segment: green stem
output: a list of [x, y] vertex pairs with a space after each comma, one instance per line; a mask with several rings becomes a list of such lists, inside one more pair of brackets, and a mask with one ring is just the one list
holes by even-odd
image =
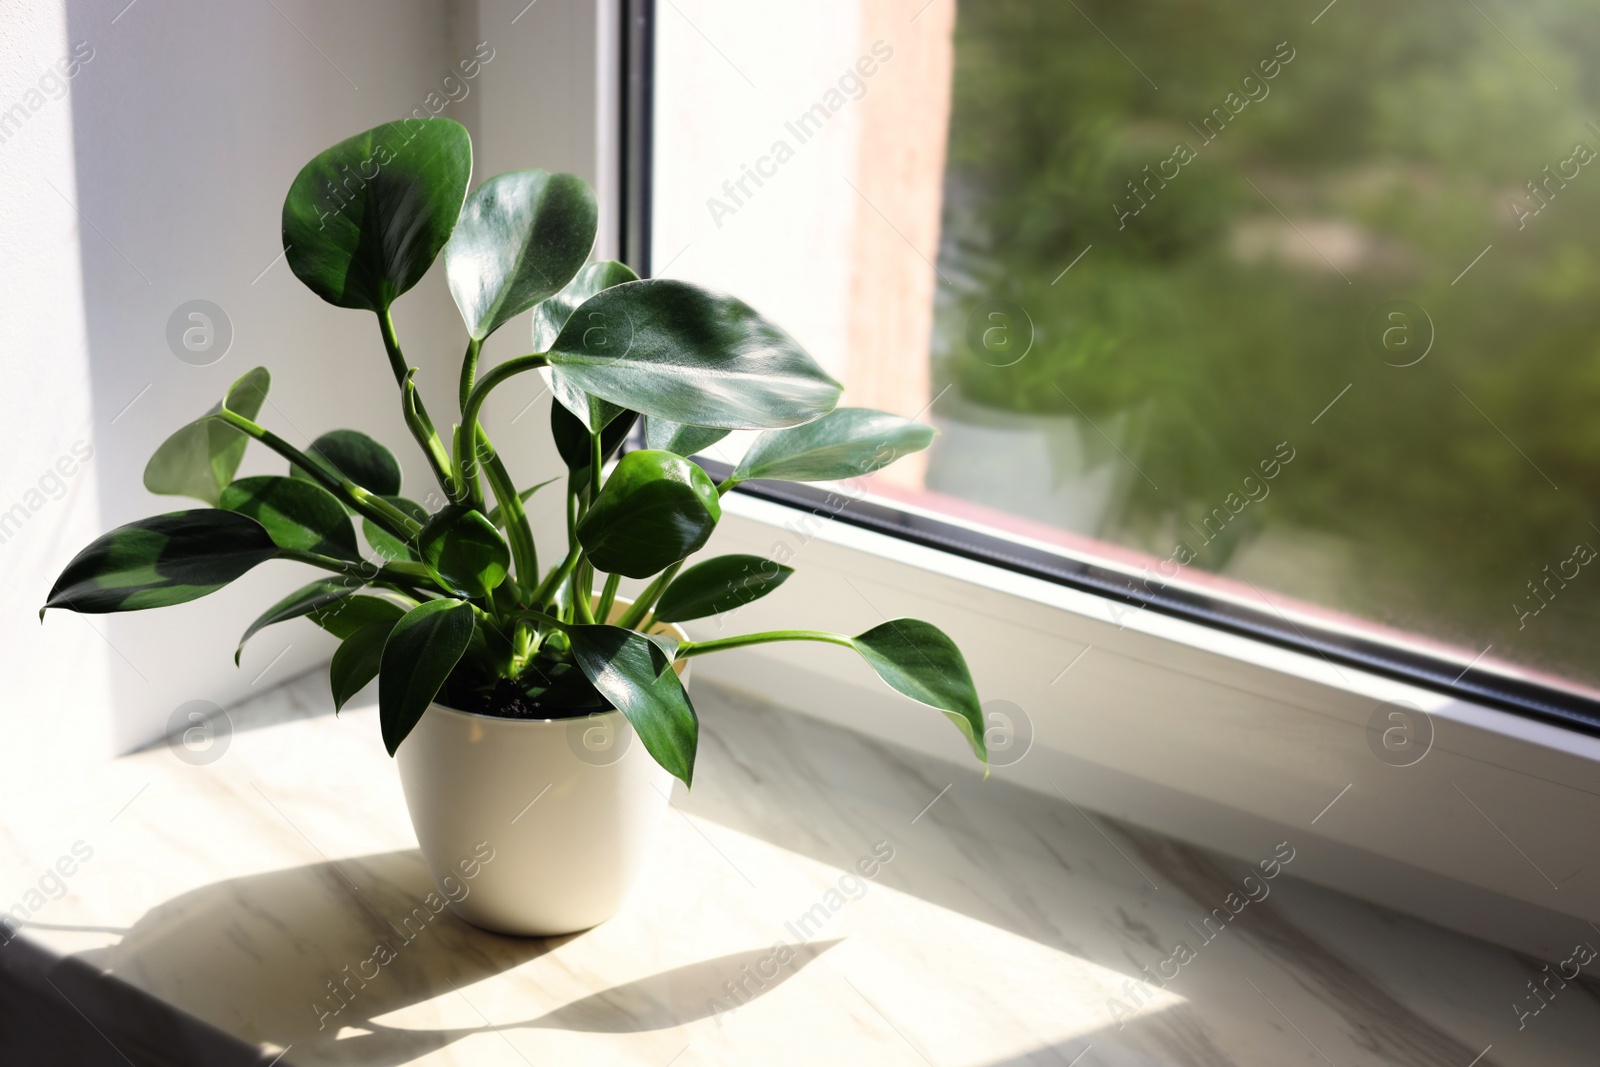
[[451, 500], [459, 502], [460, 490], [451, 475], [450, 457], [436, 431], [413, 380], [416, 368], [408, 368], [399, 344], [389, 307], [385, 306], [378, 314], [380, 330], [392, 370], [402, 391], [402, 412], [408, 427], [422, 448], [442, 488]]
[[582, 623], [593, 624], [596, 620], [593, 608], [593, 565], [582, 557], [572, 576], [572, 599], [577, 620]]
[[518, 581], [526, 587], [537, 583], [539, 574], [537, 551], [530, 525], [520, 494], [516, 490], [504, 465], [481, 427], [478, 431], [478, 452], [491, 488], [500, 506], [500, 512], [509, 541]]
[[451, 451], [451, 470], [453, 474], [459, 471], [457, 482], [462, 488], [464, 503], [481, 512], [486, 511], [482, 487], [479, 477], [481, 459], [478, 454], [467, 452], [463, 439], [463, 427], [457, 425], [453, 427]]
[[649, 613], [661, 595], [683, 566], [682, 560], [662, 572], [643, 592], [639, 597], [615, 623], [625, 628], [636, 629]]
[[403, 541], [411, 541], [422, 528], [418, 523], [386, 501], [340, 475], [334, 474], [277, 435], [254, 422], [224, 407], [214, 416], [277, 452], [360, 513]]
[[470, 339], [464, 356], [460, 375], [459, 400], [460, 411], [465, 415], [467, 404], [475, 382], [476, 368], [481, 353], [482, 339]]
[[604, 620], [609, 618], [620, 583], [621, 575], [613, 572], [607, 578], [600, 601], [595, 613], [597, 619]]
[[560, 619], [545, 612], [536, 610], [524, 610], [515, 613], [507, 617], [505, 621], [519, 624], [532, 623], [551, 630], [564, 631], [568, 629], [568, 624]]
[[763, 643], [792, 640], [808, 640], [825, 642], [855, 649], [854, 640], [844, 635], [824, 631], [806, 630], [782, 630], [756, 633], [700, 642], [684, 642], [679, 647], [675, 658], [681, 659], [703, 654]]
[[553, 569], [540, 584], [530, 599], [535, 608], [541, 608], [550, 601], [555, 592], [570, 575], [577, 564], [581, 553], [581, 547], [574, 542], [563, 562]]
[[278, 558], [307, 564], [372, 583], [385, 583], [412, 589], [422, 587], [431, 593], [438, 590], [426, 587], [432, 584], [431, 575], [419, 564], [391, 563], [375, 569], [367, 562], [341, 559], [303, 550], [291, 549], [279, 549]]
[[716, 489], [719, 497], [724, 495], [741, 483], [742, 479], [736, 479], [735, 476], [730, 474], [728, 478], [717, 484]]
[[409, 373], [398, 340], [389, 307], [385, 307], [377, 313], [386, 353], [397, 384], [403, 386]]
[[[466, 504], [484, 512], [484, 497], [479, 475], [484, 439], [481, 432], [475, 434], [463, 425], [455, 427], [452, 454], [452, 472], [463, 487]], [[458, 403], [464, 414], [474, 382], [482, 343], [481, 339], [469, 339], [461, 367]]]
[[515, 375], [547, 365], [545, 355], [541, 353], [516, 357], [497, 366], [484, 375], [482, 379], [472, 386], [462, 406], [462, 425], [466, 433], [465, 440], [474, 440], [481, 409], [489, 393], [497, 386]]
[[601, 491], [603, 458], [602, 445], [602, 437], [600, 432], [592, 432], [590, 436], [591, 442], [590, 487], [589, 501], [592, 507], [597, 501]]

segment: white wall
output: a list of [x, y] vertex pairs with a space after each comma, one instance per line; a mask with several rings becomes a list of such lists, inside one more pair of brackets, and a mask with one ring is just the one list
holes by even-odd
[[[474, 176], [540, 164], [594, 178], [594, 0], [543, 0], [523, 11], [526, 1], [358, 0], [332, 5], [296, 0], [244, 4], [55, 0], [8, 8], [0, 32], [0, 110], [34, 101], [26, 92], [79, 40], [94, 50], [61, 99], [47, 99], [0, 146], [0, 362], [0, 424], [7, 428], [7, 459], [0, 471], [0, 513], [16, 502], [39, 505], [0, 547], [0, 661], [7, 687], [0, 722], [12, 753], [46, 754], [49, 764], [136, 746], [164, 733], [171, 710], [193, 698], [226, 705], [325, 659], [332, 646], [303, 620], [258, 634], [236, 670], [231, 651], [245, 625], [277, 597], [315, 576], [306, 567], [270, 562], [223, 591], [189, 605], [119, 616], [35, 615], [56, 575], [76, 551], [111, 525], [192, 505], [142, 489], [142, 465], [166, 434], [204, 411], [239, 374], [260, 363], [272, 369], [275, 387], [261, 421], [298, 445], [336, 426], [362, 429], [392, 443], [418, 496], [429, 474], [405, 430], [373, 318], [320, 302], [278, 260], [281, 199], [298, 168], [315, 153], [349, 134], [412, 112], [482, 40], [495, 52], [464, 98], [441, 111], [492, 139]], [[449, 424], [464, 334], [437, 269], [395, 307], [401, 335], [436, 420]], [[510, 425], [509, 420], [540, 388], [531, 376], [492, 405], [488, 421], [516, 476], [530, 482], [551, 465], [543, 444], [547, 400]], [[198, 297], [217, 303], [233, 322], [233, 347], [217, 364], [197, 368], [174, 357], [165, 340], [167, 318], [179, 304]], [[77, 441], [94, 450], [57, 499], [26, 494]], [[259, 448], [246, 458], [244, 473], [280, 472], [281, 460]], [[526, 326], [508, 325], [501, 354], [526, 344]]]

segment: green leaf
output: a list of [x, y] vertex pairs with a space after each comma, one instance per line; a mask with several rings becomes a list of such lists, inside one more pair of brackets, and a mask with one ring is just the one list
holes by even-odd
[[250, 638], [267, 626], [305, 616], [315, 611], [324, 610], [351, 595], [365, 584], [363, 579], [346, 576], [337, 576], [317, 580], [288, 595], [270, 608], [253, 622], [243, 634], [236, 649], [235, 661], [238, 666], [243, 648]]
[[[383, 558], [393, 561], [413, 560], [418, 558], [413, 544], [403, 541], [365, 517], [361, 520], [363, 535], [369, 545]], [[423, 505], [403, 497], [386, 495], [383, 499], [417, 522], [426, 523], [431, 516]]]
[[547, 353], [550, 364], [571, 382], [588, 393], [641, 413], [691, 425], [736, 428], [770, 428], [801, 424], [822, 416], [836, 405], [842, 386], [827, 375], [793, 339], [736, 298], [673, 279], [653, 279], [616, 285], [591, 297], [574, 312]]
[[657, 670], [663, 651], [640, 633], [610, 625], [580, 625], [567, 628], [575, 660], [597, 690], [627, 718], [654, 759], [687, 786], [691, 785], [697, 745], [698, 725], [696, 714], [674, 669]]
[[334, 654], [330, 666], [330, 684], [337, 714], [347, 702], [378, 675], [386, 641], [398, 621], [397, 619], [376, 621], [362, 627], [347, 637]]
[[[588, 483], [592, 454], [591, 435], [580, 420], [560, 404], [551, 406], [551, 432], [559, 453], [569, 469], [574, 484], [582, 486]], [[624, 412], [622, 416], [608, 423], [601, 433], [602, 463], [608, 460], [624, 442], [638, 417], [635, 412]]]
[[[401, 468], [395, 456], [386, 446], [360, 431], [342, 429], [328, 432], [318, 437], [305, 452], [328, 472], [346, 479], [376, 495], [391, 496], [398, 494], [401, 486]], [[309, 481], [314, 480], [310, 474], [291, 463], [290, 476]]]
[[669, 633], [653, 633], [642, 633], [652, 646], [652, 662], [657, 675], [673, 666], [681, 641]]
[[[540, 489], [560, 479], [558, 476], [546, 480], [522, 491], [518, 494], [520, 499], [525, 503]], [[487, 518], [498, 528], [504, 528], [504, 520], [501, 512], [501, 508], [497, 505], [489, 511]]]
[[499, 533], [483, 514], [469, 507], [454, 504], [447, 506], [429, 520], [418, 535], [418, 545], [422, 561], [437, 578], [453, 591], [469, 597], [483, 597], [504, 581], [510, 564], [509, 549]]
[[534, 352], [543, 352], [552, 347], [574, 311], [595, 294], [620, 284], [639, 280], [639, 276], [628, 266], [614, 259], [588, 264], [558, 293], [544, 301], [535, 308], [532, 318], [532, 344]]
[[516, 315], [559, 292], [583, 266], [595, 241], [598, 205], [587, 183], [574, 175], [528, 170], [498, 175], [484, 182], [469, 197], [444, 252], [449, 287], [472, 338], [482, 340]]
[[883, 681], [904, 695], [945, 712], [965, 736], [977, 757], [987, 762], [982, 709], [966, 663], [957, 645], [938, 628], [919, 620], [904, 618], [890, 621], [852, 638], [852, 644]]
[[388, 591], [375, 595], [359, 594], [346, 597], [325, 608], [320, 608], [307, 614], [309, 619], [337, 638], [346, 639], [365, 626], [377, 622], [395, 622], [417, 604], [414, 600]]
[[279, 549], [261, 524], [246, 516], [224, 510], [198, 509], [146, 518], [117, 528], [95, 540], [70, 561], [55, 583], [40, 614], [52, 606], [82, 613], [103, 613], [146, 609], [188, 602], [220, 589], [258, 564], [279, 555]]
[[379, 126], [334, 145], [310, 161], [294, 179], [282, 209], [282, 236], [287, 260], [295, 275], [323, 299], [338, 306], [381, 312], [422, 278], [451, 235], [465, 199], [471, 171], [471, 140], [462, 125], [444, 118], [412, 118]]
[[382, 649], [379, 677], [380, 722], [387, 751], [392, 756], [417, 723], [465, 651], [474, 633], [474, 614], [469, 602], [451, 599], [431, 600], [411, 610], [395, 623]]
[[794, 572], [792, 568], [755, 555], [733, 554], [716, 557], [684, 570], [666, 589], [654, 610], [654, 617], [660, 621], [681, 622], [724, 612], [754, 601], [777, 588]]
[[339, 558], [359, 559], [360, 555], [350, 518], [337, 498], [318, 484], [283, 476], [259, 476], [236, 480], [223, 491], [220, 503], [221, 508], [248, 516], [264, 526], [275, 543], [283, 548], [310, 551]]
[[[558, 294], [544, 301], [534, 310], [532, 337], [534, 352], [543, 352], [551, 348], [576, 309], [595, 294], [617, 285], [638, 280], [638, 276], [632, 269], [617, 261], [603, 261], [588, 265]], [[573, 413], [587, 430], [605, 426], [625, 409], [584, 392], [582, 388], [567, 379], [558, 368], [549, 370], [552, 393], [559, 403]]]
[[627, 453], [615, 467], [596, 500], [577, 527], [577, 537], [597, 570], [643, 579], [685, 558], [705, 544], [721, 515], [720, 501], [713, 483], [700, 467], [679, 456], [663, 451], [643, 450]]
[[725, 428], [690, 426], [655, 417], [646, 418], [645, 429], [646, 444], [648, 448], [669, 451], [685, 457], [693, 455], [725, 438], [731, 431]]
[[735, 481], [758, 478], [798, 481], [833, 481], [866, 475], [930, 444], [935, 432], [930, 426], [871, 409], [841, 407], [815, 421], [801, 426], [764, 432], [755, 439], [734, 473]]
[[[143, 476], [144, 485], [152, 493], [193, 497], [216, 507], [222, 491], [234, 478], [249, 441], [244, 433], [218, 420], [203, 417], [177, 430], [159, 447], [147, 464]], [[225, 403], [229, 410], [252, 420], [258, 415], [270, 386], [270, 373], [259, 366], [246, 373], [231, 386], [224, 399], [208, 411], [207, 416], [217, 413]]]

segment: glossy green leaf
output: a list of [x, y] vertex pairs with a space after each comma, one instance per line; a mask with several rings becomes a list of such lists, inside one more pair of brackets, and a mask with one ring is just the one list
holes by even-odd
[[326, 607], [309, 612], [307, 618], [337, 638], [346, 639], [365, 626], [377, 622], [395, 622], [417, 604], [413, 599], [390, 592], [380, 592], [373, 594], [357, 594], [341, 599]]
[[548, 352], [548, 361], [578, 388], [628, 409], [686, 424], [734, 428], [772, 428], [806, 423], [834, 409], [842, 387], [817, 365], [794, 340], [739, 299], [673, 279], [652, 279], [613, 286], [591, 297], [574, 312]]
[[330, 682], [336, 713], [354, 696], [378, 675], [386, 641], [398, 621], [397, 619], [376, 621], [362, 627], [347, 637], [335, 652], [330, 665]]
[[117, 528], [96, 539], [69, 562], [48, 595], [44, 610], [53, 607], [84, 613], [103, 613], [146, 609], [188, 602], [220, 589], [258, 564], [278, 555], [280, 550], [259, 522], [227, 510], [198, 509], [146, 518]]
[[670, 633], [647, 632], [642, 635], [653, 645], [652, 658], [653, 666], [657, 675], [672, 667], [679, 648], [682, 642]]
[[597, 690], [626, 717], [653, 758], [687, 786], [691, 785], [697, 747], [698, 725], [696, 714], [675, 670], [658, 668], [663, 652], [642, 634], [610, 625], [582, 625], [568, 628], [574, 659]]
[[[144, 485], [151, 492], [164, 495], [188, 496], [216, 506], [223, 490], [234, 478], [249, 441], [244, 433], [218, 420], [204, 417], [181, 428], [164, 441], [147, 463], [143, 476]], [[246, 373], [230, 387], [224, 400], [211, 408], [207, 415], [216, 414], [224, 404], [233, 412], [253, 420], [258, 415], [270, 386], [270, 373], [259, 366]]]
[[473, 609], [469, 603], [451, 598], [426, 602], [406, 613], [392, 628], [382, 650], [379, 677], [380, 722], [387, 751], [391, 757], [422, 716], [465, 651], [475, 631]]
[[982, 708], [966, 663], [957, 645], [938, 628], [919, 620], [903, 618], [887, 622], [851, 639], [856, 649], [885, 683], [908, 697], [943, 711], [964, 735], [978, 757], [987, 762]]
[[314, 581], [290, 594], [275, 604], [254, 621], [243, 634], [236, 649], [235, 660], [237, 666], [243, 648], [250, 638], [267, 626], [305, 616], [315, 611], [323, 611], [354, 593], [365, 585], [364, 579], [345, 576], [335, 576]]
[[422, 562], [448, 588], [465, 596], [478, 597], [486, 595], [504, 581], [510, 564], [510, 551], [501, 535], [482, 513], [463, 505], [448, 505], [428, 521], [417, 537]]
[[[335, 476], [340, 476], [377, 495], [390, 497], [399, 493], [402, 475], [398, 460], [387, 447], [360, 431], [343, 429], [331, 431], [320, 436], [305, 450], [307, 455]], [[310, 474], [291, 463], [290, 476], [309, 481], [313, 480]]]
[[794, 481], [833, 481], [866, 475], [930, 444], [935, 432], [931, 426], [879, 411], [860, 408], [840, 408], [806, 425], [765, 432], [757, 437], [746, 452], [734, 475], [736, 482], [754, 478], [780, 479]]
[[731, 610], [760, 598], [778, 587], [794, 572], [792, 568], [755, 555], [735, 554], [716, 557], [686, 569], [667, 587], [654, 610], [655, 618], [662, 621], [677, 622], [695, 619]]
[[[569, 469], [575, 484], [586, 484], [592, 457], [591, 435], [580, 420], [560, 404], [551, 406], [551, 432], [559, 453]], [[609, 423], [601, 433], [602, 463], [606, 462], [624, 442], [638, 417], [635, 412], [624, 412], [622, 416]]]
[[[526, 503], [538, 490], [559, 480], [559, 476], [546, 480], [521, 491], [518, 495], [522, 502]], [[487, 517], [498, 528], [504, 528], [504, 521], [500, 507], [497, 505], [489, 511]]]
[[595, 241], [598, 206], [589, 185], [575, 175], [531, 170], [500, 174], [484, 182], [468, 198], [444, 253], [449, 287], [471, 336], [481, 341], [513, 317], [562, 290], [583, 266]]
[[577, 529], [577, 537], [597, 570], [643, 579], [683, 559], [704, 545], [721, 516], [720, 500], [713, 483], [701, 468], [680, 456], [656, 450], [641, 450], [628, 453], [619, 461]]
[[535, 352], [543, 352], [551, 348], [576, 309], [597, 293], [621, 284], [639, 280], [637, 273], [620, 261], [608, 260], [589, 264], [581, 269], [559, 293], [547, 299], [534, 309], [532, 320], [532, 345]]
[[[597, 293], [620, 284], [638, 280], [638, 276], [632, 269], [617, 261], [602, 261], [587, 266], [558, 294], [546, 300], [535, 308], [533, 318], [532, 343], [534, 352], [543, 352], [551, 348], [576, 309]], [[626, 409], [584, 392], [582, 388], [566, 378], [558, 368], [548, 370], [552, 394], [560, 404], [572, 412], [587, 429], [605, 426]]]
[[451, 235], [465, 199], [471, 171], [471, 142], [463, 126], [445, 118], [412, 118], [381, 125], [334, 145], [310, 161], [294, 179], [282, 209], [282, 236], [287, 260], [294, 273], [321, 298], [337, 306], [382, 311], [422, 278]]
[[670, 452], [687, 457], [698, 453], [728, 436], [731, 431], [725, 428], [686, 425], [655, 417], [645, 419], [645, 433], [646, 447]]
[[350, 559], [360, 559], [354, 531], [349, 516], [337, 498], [316, 483], [283, 476], [258, 476], [236, 480], [223, 491], [220, 502], [222, 508], [249, 516], [265, 527], [275, 543], [282, 547]]
[[[420, 558], [415, 551], [414, 545], [400, 539], [366, 518], [362, 518], [363, 536], [372, 549], [384, 558], [393, 561], [412, 560]], [[383, 499], [417, 522], [424, 524], [430, 519], [429, 513], [423, 505], [403, 497], [386, 495]]]

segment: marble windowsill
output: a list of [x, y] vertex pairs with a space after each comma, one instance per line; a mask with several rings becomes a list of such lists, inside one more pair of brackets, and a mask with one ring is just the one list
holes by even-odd
[[[443, 913], [409, 942], [391, 926], [431, 891], [371, 705], [331, 716], [322, 672], [314, 672], [231, 712], [236, 732], [216, 763], [190, 767], [163, 745], [107, 764], [92, 780], [46, 784], [0, 826], [0, 855], [23, 893], [76, 844], [89, 851], [15, 944], [0, 949], [0, 977], [49, 980], [10, 1002], [13, 1026], [26, 1003], [40, 1028], [51, 1003], [62, 1013], [47, 1026], [131, 1062], [235, 1062], [315, 1064], [897, 1064], [945, 1067], [1290, 1064], [1555, 1067], [1594, 1063], [1600, 992], [1572, 982], [1519, 1029], [1514, 1011], [1540, 967], [1500, 949], [1295, 881], [1292, 863], [1209, 944], [1193, 927], [1241, 887], [1247, 867], [977, 775], [703, 684], [695, 689], [704, 731], [694, 793], [678, 791], [634, 900], [619, 918], [583, 934], [542, 941], [495, 937]], [[383, 940], [397, 945], [396, 958], [318, 1027], [330, 988]], [[1170, 958], [1181, 940], [1192, 954], [1165, 988], [1137, 995], [1128, 980]], [[871, 881], [848, 877], [873, 848], [894, 853]], [[768, 980], [759, 977], [779, 941], [795, 958]], [[750, 976], [754, 996], [731, 1012], [727, 986]], [[172, 1016], [117, 1004], [120, 995], [176, 1008]]]

